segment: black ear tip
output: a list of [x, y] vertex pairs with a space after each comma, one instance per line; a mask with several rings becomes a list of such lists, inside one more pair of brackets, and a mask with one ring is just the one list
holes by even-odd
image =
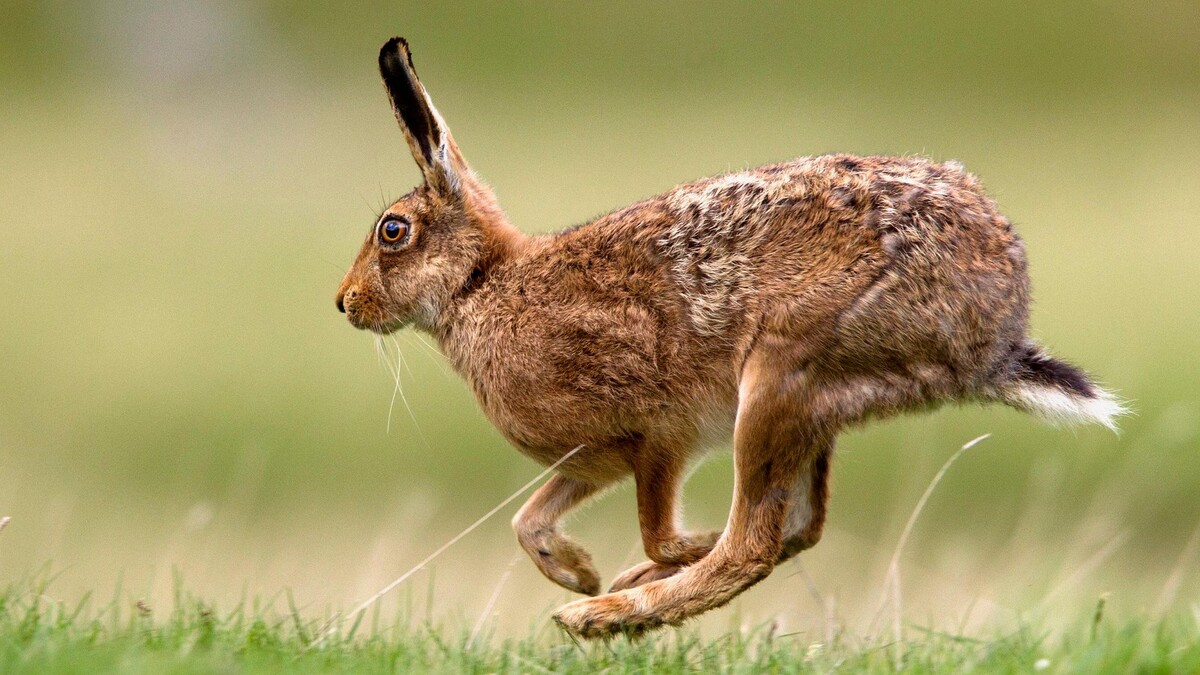
[[382, 47], [379, 55], [381, 63], [387, 58], [393, 58], [398, 57], [406, 61], [410, 50], [406, 38], [396, 36], [389, 39]]

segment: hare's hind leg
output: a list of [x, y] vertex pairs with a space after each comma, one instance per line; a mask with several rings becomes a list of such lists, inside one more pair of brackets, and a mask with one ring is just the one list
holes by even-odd
[[805, 373], [777, 365], [791, 360], [772, 352], [751, 356], [743, 373], [735, 433], [735, 495], [727, 527], [711, 553], [675, 576], [623, 591], [568, 604], [558, 610], [554, 618], [568, 631], [586, 637], [600, 637], [621, 633], [636, 633], [665, 624], [677, 624], [692, 616], [724, 604], [768, 575], [784, 552], [785, 530], [798, 477], [825, 445], [825, 432], [808, 411], [812, 396]]
[[[638, 478], [638, 499], [643, 538], [649, 560], [633, 567], [618, 576], [609, 588], [609, 592], [624, 590], [673, 576], [705, 556], [712, 550], [722, 532], [680, 533], [675, 529], [673, 518], [674, 500], [678, 494], [678, 486], [657, 473]], [[783, 532], [783, 549], [777, 562], [782, 562], [815, 545], [821, 539], [829, 495], [828, 478], [834, 443], [831, 437], [814, 446], [813, 455], [805, 465], [790, 492], [788, 513]]]
[[784, 528], [783, 548], [777, 563], [787, 560], [817, 544], [823, 532], [829, 495], [828, 479], [834, 444], [832, 437], [814, 445], [813, 452], [791, 492], [789, 513]]
[[543, 574], [557, 584], [570, 590], [588, 595], [596, 595], [600, 590], [599, 578], [588, 552], [560, 531], [558, 523], [565, 513], [599, 491], [603, 487], [557, 474], [534, 493], [515, 516], [512, 524], [520, 544]]
[[647, 447], [639, 456], [634, 466], [640, 527], [644, 548], [649, 560], [621, 573], [611, 585], [610, 592], [631, 588], [653, 581], [673, 576], [687, 566], [698, 561], [710, 552], [721, 532], [688, 533], [680, 531], [678, 502], [688, 451], [686, 447]]

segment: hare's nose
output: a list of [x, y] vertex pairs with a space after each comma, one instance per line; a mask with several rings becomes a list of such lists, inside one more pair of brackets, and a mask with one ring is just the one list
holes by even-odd
[[345, 315], [348, 311], [355, 311], [356, 302], [360, 295], [356, 286], [350, 286], [339, 291], [337, 297], [337, 304], [338, 310]]

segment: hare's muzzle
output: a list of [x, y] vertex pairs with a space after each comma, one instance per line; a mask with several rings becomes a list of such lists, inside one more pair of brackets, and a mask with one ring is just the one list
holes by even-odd
[[353, 327], [363, 330], [368, 330], [381, 334], [389, 334], [398, 330], [404, 326], [404, 322], [393, 319], [389, 320], [370, 294], [363, 292], [358, 286], [350, 286], [338, 292], [336, 299], [338, 310], [344, 314]]
[[357, 327], [364, 328], [369, 322], [364, 316], [366, 307], [362, 295], [355, 286], [346, 285], [339, 289], [336, 298], [337, 307], [340, 312], [346, 315], [348, 320]]

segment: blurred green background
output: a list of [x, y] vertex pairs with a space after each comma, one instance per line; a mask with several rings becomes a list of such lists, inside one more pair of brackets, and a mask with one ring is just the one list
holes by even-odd
[[[403, 406], [369, 336], [352, 330], [334, 308], [333, 293], [379, 208], [419, 180], [374, 70], [376, 50], [393, 33], [408, 36], [423, 79], [474, 167], [494, 185], [513, 222], [530, 232], [557, 229], [700, 176], [825, 151], [923, 155], [961, 161], [979, 176], [1027, 240], [1036, 295], [1034, 334], [1136, 403], [1119, 439], [1099, 429], [1055, 430], [1004, 408], [961, 408], [873, 425], [841, 439], [830, 525], [821, 545], [707, 622], [718, 626], [776, 618], [786, 627], [817, 625], [830, 613], [851, 628], [869, 624], [899, 531], [936, 469], [964, 442], [987, 431], [994, 436], [959, 460], [934, 494], [902, 559], [905, 606], [913, 621], [970, 628], [1086, 606], [1110, 590], [1110, 607], [1129, 613], [1193, 606], [1200, 598], [1195, 536], [1200, 519], [1200, 273], [1200, 6], [1193, 2], [653, 3], [352, 3], [5, 0], [0, 11], [0, 513], [13, 519], [0, 536], [0, 584], [50, 568], [56, 597], [107, 596], [120, 576], [126, 595], [166, 602], [176, 569], [189, 588], [219, 603], [291, 589], [310, 612], [349, 606], [383, 586], [539, 472], [491, 430], [463, 383], [417, 337], [401, 333]], [[566, 597], [524, 561], [506, 524], [513, 506], [451, 550], [389, 600], [445, 620], [473, 623], [501, 583], [493, 609], [503, 630], [522, 632]], [[592, 549], [606, 579], [640, 558], [632, 491], [625, 487], [573, 518], [569, 528]], [[723, 524], [732, 483], [729, 456], [722, 453], [699, 470], [688, 485], [687, 520], [698, 527]]]

